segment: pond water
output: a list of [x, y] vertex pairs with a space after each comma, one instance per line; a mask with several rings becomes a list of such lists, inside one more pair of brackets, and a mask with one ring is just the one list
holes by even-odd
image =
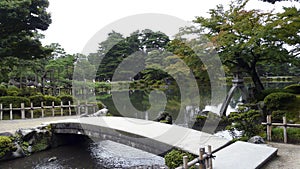
[[[78, 144], [63, 146], [45, 151], [36, 153], [28, 157], [17, 159], [10, 161], [0, 163], [0, 168], [5, 169], [71, 169], [97, 169], [120, 168], [159, 168], [164, 166], [164, 159], [161, 157], [124, 145], [106, 140], [95, 142], [89, 142]], [[55, 157], [56, 160], [50, 162], [49, 159]]]

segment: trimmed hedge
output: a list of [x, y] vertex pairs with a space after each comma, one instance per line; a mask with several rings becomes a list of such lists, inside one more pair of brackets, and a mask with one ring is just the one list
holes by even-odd
[[258, 102], [259, 101], [263, 101], [265, 97], [272, 93], [276, 93], [280, 92], [285, 93], [292, 93], [292, 90], [288, 89], [266, 89], [264, 90], [260, 93], [255, 96]]
[[41, 106], [41, 102], [45, 102], [43, 101], [45, 100], [43, 95], [37, 95], [35, 96], [30, 96], [29, 98], [31, 103], [32, 101], [33, 105], [34, 106]]
[[75, 99], [74, 100], [73, 96], [69, 95], [62, 95], [58, 97], [63, 103], [64, 105], [68, 105], [69, 100], [70, 101], [72, 105]]
[[51, 106], [52, 104], [53, 101], [55, 105], [60, 105], [61, 100], [58, 98], [53, 96], [47, 95], [45, 95], [44, 98], [44, 104], [47, 106]]
[[9, 106], [11, 103], [13, 107], [16, 108], [20, 108], [21, 103], [24, 103], [26, 107], [27, 106], [30, 106], [30, 100], [28, 98], [16, 96], [2, 96], [4, 97], [0, 97], [0, 103], [2, 103], [4, 108], [9, 108]]
[[288, 86], [287, 85], [284, 89], [289, 90], [292, 92], [290, 93], [299, 94], [300, 94], [300, 84], [293, 84]]
[[264, 102], [267, 107], [268, 110], [278, 110], [284, 108], [286, 104], [295, 100], [296, 99], [296, 95], [289, 93], [277, 92], [279, 93], [272, 93], [265, 97]]

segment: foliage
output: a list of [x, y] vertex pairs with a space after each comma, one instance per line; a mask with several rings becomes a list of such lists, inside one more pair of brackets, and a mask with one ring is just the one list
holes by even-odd
[[52, 106], [52, 102], [54, 102], [55, 105], [60, 105], [61, 100], [58, 98], [53, 96], [47, 95], [44, 96], [44, 101], [45, 105], [50, 106]]
[[31, 103], [33, 103], [33, 106], [41, 106], [41, 102], [45, 102], [43, 101], [45, 100], [43, 95], [35, 95], [37, 96], [33, 96], [29, 97]]
[[289, 90], [292, 92], [290, 93], [299, 94], [300, 94], [300, 84], [293, 84], [288, 86], [287, 85], [284, 89]]
[[58, 98], [62, 101], [64, 105], [68, 105], [69, 104], [69, 100], [72, 105], [75, 99], [74, 100], [73, 96], [69, 95], [60, 95]]
[[190, 160], [192, 160], [196, 157], [195, 156], [191, 154], [180, 150], [174, 149], [168, 153], [164, 156], [165, 162], [166, 165], [171, 169], [173, 169], [180, 166], [181, 164], [182, 166], [183, 160], [183, 156], [188, 156], [189, 161]]
[[273, 111], [271, 115], [272, 119], [272, 122], [282, 122], [284, 116], [286, 116], [287, 112], [288, 111], [282, 110], [275, 110], [277, 111]]
[[[254, 109], [249, 109], [248, 107], [244, 106], [240, 106], [238, 110], [238, 112], [231, 112], [229, 116], [228, 115], [228, 119], [231, 124], [232, 125], [227, 126], [226, 128], [231, 131], [232, 135], [235, 129], [239, 131], [243, 131], [243, 136], [249, 138], [256, 135], [260, 134], [263, 130], [263, 126], [261, 124], [261, 115], [259, 111]], [[237, 136], [233, 135], [231, 136], [234, 138]]]
[[[299, 18], [299, 12], [295, 7], [285, 8], [283, 13], [274, 14], [257, 10], [247, 10], [245, 7], [249, 0], [241, 1], [242, 0], [237, 0], [231, 3], [228, 10], [221, 5], [217, 5], [216, 9], [209, 10], [210, 18], [198, 17], [196, 18], [195, 23], [200, 25], [202, 27], [192, 27], [186, 30], [187, 33], [199, 35], [200, 34], [207, 35], [212, 43], [211, 48], [216, 49], [224, 65], [230, 68], [231, 72], [242, 71], [250, 76], [258, 93], [264, 89], [257, 71], [257, 66], [260, 65], [273, 63], [276, 65], [280, 65], [286, 63], [294, 64], [299, 63], [299, 58], [296, 57], [299, 53], [297, 46], [300, 44], [298, 30], [300, 29]], [[294, 47], [290, 50], [284, 47], [285, 43]]]
[[[300, 129], [298, 128], [287, 128], [288, 143], [300, 144], [298, 143], [300, 143]], [[274, 141], [283, 142], [284, 139], [283, 134], [283, 128], [279, 127], [275, 127], [273, 128], [272, 129], [272, 140]]]
[[[261, 1], [270, 3], [274, 4], [276, 2], [287, 1], [289, 0], [261, 0]], [[293, 1], [299, 2], [299, 0], [295, 0]]]
[[38, 31], [42, 30], [47, 30], [50, 23], [51, 23], [50, 14], [46, 10], [49, 4], [48, 0], [12, 0], [8, 1], [0, 1], [0, 61], [5, 57], [15, 57], [27, 59], [40, 58], [44, 57], [52, 52], [52, 51], [42, 46], [40, 39], [41, 35], [38, 34]]
[[0, 86], [0, 96], [6, 96], [7, 94], [7, 89], [4, 87]]
[[24, 103], [26, 107], [27, 106], [30, 106], [30, 100], [28, 98], [16, 96], [2, 96], [4, 97], [0, 97], [0, 103], [4, 104], [3, 105], [3, 107], [8, 108], [9, 108], [9, 106], [11, 103], [14, 108], [19, 108], [21, 107], [21, 103]]
[[15, 150], [17, 148], [15, 148], [13, 143], [10, 137], [6, 136], [0, 136], [0, 160], [7, 152], [11, 152]]
[[255, 97], [257, 101], [263, 101], [265, 97], [272, 93], [276, 93], [280, 92], [285, 93], [291, 93], [292, 91], [293, 90], [285, 89], [266, 89], [264, 90], [260, 93], [255, 93], [256, 95]]
[[289, 93], [277, 92], [279, 93], [272, 93], [265, 97], [264, 102], [267, 107], [267, 109], [271, 111], [273, 110], [277, 110], [285, 108], [287, 103], [294, 101], [296, 99], [296, 95]]

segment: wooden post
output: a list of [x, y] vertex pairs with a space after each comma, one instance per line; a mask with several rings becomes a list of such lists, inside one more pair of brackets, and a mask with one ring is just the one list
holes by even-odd
[[85, 104], [85, 114], [88, 114], [88, 104], [86, 99]]
[[71, 115], [71, 102], [69, 100], [68, 102], [69, 108], [68, 106], [69, 112], [70, 117]]
[[272, 129], [271, 126], [272, 122], [271, 119], [271, 115], [267, 115], [267, 140], [270, 141], [271, 141], [271, 133]]
[[195, 166], [196, 169], [200, 169], [200, 164], [198, 163], [196, 163]]
[[25, 107], [24, 103], [21, 103], [21, 119], [25, 119]]
[[96, 109], [97, 103], [95, 106], [93, 103], [93, 113], [97, 112], [96, 111]]
[[199, 168], [201, 169], [205, 169], [205, 165], [203, 156], [205, 152], [205, 148], [201, 147], [199, 151], [200, 151], [199, 154], [200, 164]]
[[13, 120], [13, 113], [12, 104], [10, 104], [10, 120]]
[[60, 106], [61, 104], [61, 116], [63, 116], [63, 103], [62, 100]]
[[55, 116], [55, 105], [53, 101], [52, 104], [52, 116]]
[[31, 101], [31, 111], [30, 109], [31, 115], [31, 119], [33, 119], [33, 103]]
[[43, 102], [41, 102], [41, 108], [42, 114], [42, 118], [44, 118], [44, 109]]
[[183, 156], [183, 167], [184, 169], [188, 169], [188, 156]]
[[0, 107], [0, 120], [3, 120], [3, 106], [1, 102]]
[[[212, 158], [209, 158], [206, 160], [208, 161], [207, 168], [209, 169], [213, 169], [212, 160]], [[210, 156], [211, 157], [212, 153], [212, 149], [211, 145], [208, 145], [208, 156]]]
[[283, 128], [284, 126], [283, 131], [284, 139], [284, 143], [287, 143], [287, 123], [286, 116], [284, 116], [283, 119], [283, 126], [284, 124]]
[[79, 100], [77, 106], [78, 104], [77, 108], [78, 106], [77, 111], [77, 115], [80, 115], [81, 113], [80, 102]]

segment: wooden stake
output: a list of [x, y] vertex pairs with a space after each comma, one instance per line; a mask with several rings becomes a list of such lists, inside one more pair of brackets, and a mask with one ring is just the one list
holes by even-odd
[[188, 169], [188, 156], [183, 156], [183, 167], [184, 169]]
[[287, 125], [286, 127], [287, 123], [286, 116], [284, 116], [283, 119], [283, 124], [284, 126], [283, 131], [284, 139], [284, 143], [287, 143]]

